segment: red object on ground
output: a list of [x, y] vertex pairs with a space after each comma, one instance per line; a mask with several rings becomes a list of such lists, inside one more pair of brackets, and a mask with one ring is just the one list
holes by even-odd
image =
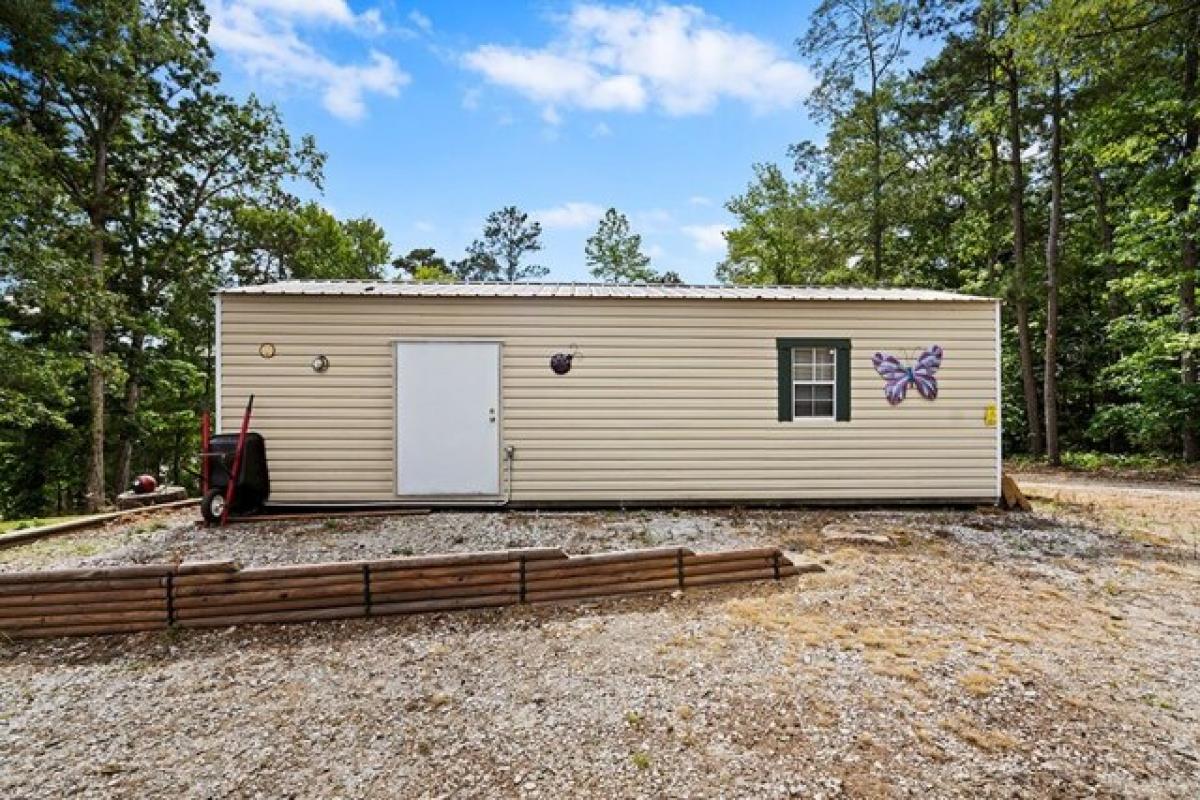
[[148, 494], [153, 492], [159, 487], [156, 480], [152, 475], [144, 474], [137, 477], [133, 482], [133, 491], [137, 494]]
[[230, 509], [236, 495], [236, 485], [240, 472], [241, 462], [253, 406], [254, 398], [252, 393], [248, 399], [247, 407], [244, 413], [231, 471], [226, 491], [225, 505], [222, 510], [221, 521], [222, 527], [226, 524]]
[[202, 498], [207, 495], [209, 486], [209, 456], [210, 420], [208, 410], [203, 410], [201, 417], [201, 456], [200, 495]]

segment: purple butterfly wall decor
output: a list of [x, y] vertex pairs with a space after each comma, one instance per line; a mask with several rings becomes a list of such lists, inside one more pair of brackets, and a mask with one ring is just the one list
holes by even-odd
[[896, 356], [886, 353], [876, 352], [872, 358], [872, 364], [876, 370], [885, 380], [885, 396], [890, 405], [898, 405], [904, 400], [909, 386], [915, 386], [920, 395], [927, 400], [934, 400], [938, 393], [937, 380], [935, 374], [941, 364], [943, 357], [943, 349], [937, 345], [932, 345], [922, 353], [913, 366], [907, 368]]

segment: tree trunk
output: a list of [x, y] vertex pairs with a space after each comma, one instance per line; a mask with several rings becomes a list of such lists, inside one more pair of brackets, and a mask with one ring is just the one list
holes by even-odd
[[[1200, 121], [1196, 117], [1197, 81], [1200, 65], [1200, 12], [1193, 10], [1188, 19], [1182, 95], [1187, 116], [1183, 151], [1181, 155], [1182, 169], [1182, 183], [1176, 202], [1176, 210], [1181, 222], [1182, 235], [1181, 252], [1181, 274], [1179, 298], [1179, 321], [1181, 333], [1187, 336], [1194, 334], [1196, 311], [1196, 285], [1198, 234], [1194, 215], [1189, 213], [1190, 203], [1195, 191], [1195, 174], [1186, 167], [1195, 156], [1200, 138]], [[1182, 442], [1184, 460], [1191, 462], [1200, 458], [1200, 420], [1194, 408], [1193, 396], [1197, 379], [1197, 367], [1195, 353], [1189, 342], [1184, 348], [1180, 358], [1181, 380], [1185, 388], [1185, 401], [1188, 405], [1183, 418]]]
[[97, 140], [92, 185], [92, 194], [89, 218], [91, 229], [91, 279], [88, 330], [88, 390], [90, 409], [90, 444], [85, 495], [85, 507], [88, 512], [95, 512], [105, 505], [105, 396], [106, 380], [104, 362], [107, 329], [104, 320], [105, 293], [107, 286], [105, 274], [105, 225], [104, 196], [107, 189], [107, 142], [104, 134], [99, 134]]
[[877, 94], [873, 84], [872, 91], [872, 113], [873, 117], [872, 146], [872, 194], [871, 227], [872, 269], [875, 282], [881, 282], [883, 275], [883, 244], [882, 201], [882, 123]]
[[136, 416], [140, 401], [141, 391], [140, 385], [142, 353], [144, 345], [144, 334], [139, 332], [131, 334], [131, 357], [127, 366], [128, 374], [125, 388], [124, 411], [124, 424], [122, 425], [114, 483], [117, 492], [127, 490], [130, 486], [132, 471], [132, 456], [137, 433]]
[[[1104, 260], [1103, 267], [1106, 283], [1110, 283], [1118, 277], [1117, 267], [1114, 255], [1114, 230], [1109, 216], [1108, 203], [1108, 190], [1102, 173], [1097, 167], [1091, 170], [1091, 178], [1099, 238]], [[1107, 292], [1107, 317], [1110, 322], [1120, 315], [1119, 304], [1117, 294], [1110, 289]]]
[[[1010, 51], [1006, 67], [1007, 78], [1008, 128], [1010, 172], [1010, 205], [1013, 229], [1013, 255], [1014, 267], [1013, 294], [1018, 330], [1018, 343], [1021, 375], [1027, 422], [1027, 444], [1030, 454], [1036, 456], [1043, 452], [1037, 382], [1035, 376], [1026, 269], [1026, 233], [1024, 199], [1024, 183], [1020, 123], [1020, 83], [1014, 56]], [[1011, 10], [1014, 23], [1020, 13], [1019, 0], [1013, 0]]]
[[1045, 440], [1047, 457], [1050, 464], [1056, 466], [1060, 464], [1058, 420], [1058, 396], [1057, 375], [1060, 268], [1062, 225], [1062, 186], [1063, 182], [1062, 143], [1062, 101], [1061, 74], [1055, 69], [1051, 102], [1051, 204], [1046, 246], [1046, 284], [1047, 292], [1043, 395], [1045, 418]]
[[[1001, 196], [1001, 164], [1000, 138], [995, 126], [989, 125], [986, 132], [988, 166], [987, 170], [988, 180], [987, 206], [989, 211], [989, 221], [999, 229], [1003, 221], [1003, 205], [997, 201]], [[997, 102], [998, 86], [998, 71], [996, 59], [989, 49], [987, 59], [986, 95], [988, 108], [993, 108]], [[989, 263], [994, 270], [999, 270], [1002, 241], [997, 237], [989, 237], [990, 241]], [[986, 40], [990, 42], [995, 39], [994, 22], [989, 13], [984, 22]]]
[[[1106, 284], [1110, 284], [1120, 276], [1114, 250], [1114, 229], [1110, 218], [1108, 204], [1108, 188], [1103, 173], [1099, 168], [1093, 167], [1090, 177], [1092, 185], [1098, 233], [1103, 261], [1103, 272]], [[1095, 382], [1093, 392], [1097, 403], [1118, 403], [1121, 395], [1107, 382]], [[1120, 296], [1110, 288], [1107, 288], [1106, 319], [1110, 323], [1121, 315]], [[1111, 363], [1122, 357], [1121, 351], [1111, 346], [1106, 339], [1103, 347], [1112, 348], [1103, 355]], [[1110, 452], [1117, 452], [1120, 439], [1114, 431], [1108, 435], [1108, 448]]]

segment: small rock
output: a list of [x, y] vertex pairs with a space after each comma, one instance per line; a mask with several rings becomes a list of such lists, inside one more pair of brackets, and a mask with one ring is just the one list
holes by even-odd
[[885, 546], [892, 546], [896, 543], [890, 536], [875, 532], [871, 529], [834, 523], [826, 526], [821, 533], [823, 539], [827, 542], [835, 543], [866, 544]]

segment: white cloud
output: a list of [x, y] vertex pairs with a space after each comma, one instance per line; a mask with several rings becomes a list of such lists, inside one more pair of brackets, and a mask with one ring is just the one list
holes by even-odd
[[688, 201], [690, 205], [706, 207], [714, 205], [712, 199], [706, 196], [700, 195], [694, 195], [689, 197]]
[[315, 20], [345, 24], [352, 24], [356, 17], [344, 0], [242, 0], [238, 3], [241, 7], [257, 11], [266, 11], [275, 16]]
[[674, 218], [670, 211], [658, 208], [633, 212], [631, 216], [632, 223], [638, 232], [655, 233], [664, 232], [673, 227]]
[[702, 252], [723, 252], [726, 248], [726, 242], [723, 236], [728, 226], [718, 223], [716, 224], [683, 226], [682, 232], [691, 238], [696, 249]]
[[212, 19], [209, 38], [217, 49], [231, 56], [252, 76], [266, 83], [283, 88], [319, 91], [323, 106], [331, 113], [346, 120], [358, 119], [366, 115], [366, 95], [373, 94], [394, 97], [411, 79], [390, 57], [374, 49], [369, 50], [365, 62], [341, 63], [322, 53], [301, 35], [303, 30], [316, 26], [334, 26], [364, 36], [379, 32], [384, 28], [378, 9], [372, 9], [356, 16], [344, 0], [210, 0], [207, 7]]
[[595, 203], [572, 201], [553, 208], [545, 209], [532, 212], [531, 216], [537, 220], [547, 229], [575, 229], [584, 228], [597, 223], [606, 210]]
[[562, 21], [558, 37], [542, 48], [525, 48], [486, 44], [466, 54], [462, 62], [486, 80], [513, 90], [542, 105], [570, 106], [597, 111], [641, 111], [653, 106], [672, 116], [710, 112], [722, 98], [741, 100], [760, 112], [795, 106], [814, 83], [810, 72], [801, 64], [783, 57], [776, 47], [752, 35], [731, 30], [697, 7], [662, 5], [651, 10], [584, 4], [576, 6]]
[[604, 138], [609, 136], [613, 133], [611, 127], [602, 121], [594, 125], [591, 130], [591, 136], [594, 138]]
[[425, 33], [432, 33], [433, 25], [429, 17], [418, 10], [414, 9], [409, 13], [407, 18], [412, 24]]
[[554, 107], [546, 107], [543, 111], [541, 116], [543, 121], [547, 124], [553, 126], [557, 126], [561, 124], [562, 120], [561, 116]]
[[547, 104], [575, 105], [595, 110], [640, 110], [645, 104], [645, 92], [639, 80], [632, 76], [603, 76], [586, 63], [546, 52], [518, 51], [494, 45], [486, 45], [467, 55], [466, 65], [482, 73], [493, 82], [516, 89], [529, 98]]

